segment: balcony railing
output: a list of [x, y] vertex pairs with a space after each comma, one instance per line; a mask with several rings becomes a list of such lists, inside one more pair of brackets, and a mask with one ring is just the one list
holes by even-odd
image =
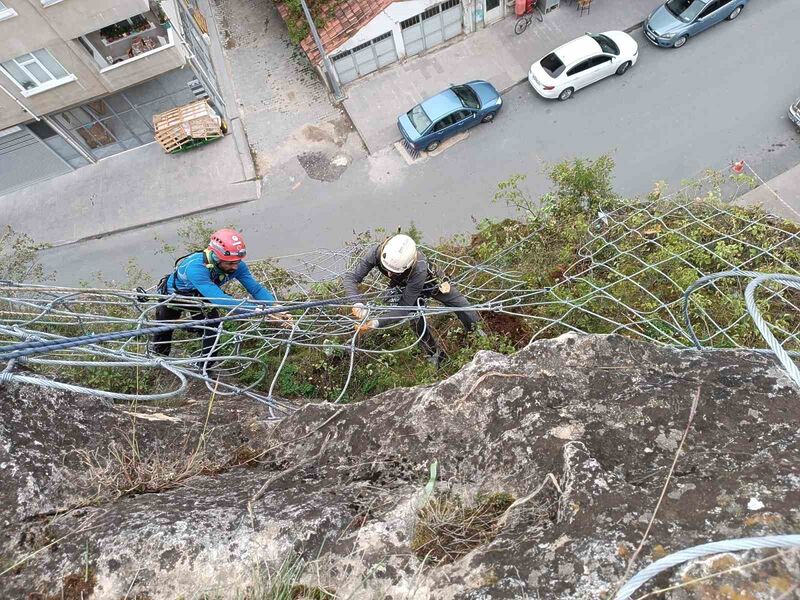
[[168, 22], [162, 24], [156, 12], [152, 11], [136, 15], [127, 19], [81, 36], [77, 40], [93, 58], [102, 73], [112, 70], [128, 62], [151, 55], [164, 49], [174, 46], [174, 35]]

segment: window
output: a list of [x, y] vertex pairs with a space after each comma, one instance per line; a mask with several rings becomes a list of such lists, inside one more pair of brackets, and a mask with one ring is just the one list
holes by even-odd
[[41, 5], [46, 8], [47, 7], [51, 6], [58, 3], [62, 1], [63, 0], [41, 0]]
[[542, 67], [551, 77], [556, 78], [563, 72], [565, 66], [558, 56], [554, 53], [550, 53], [540, 61]]
[[619, 55], [620, 52], [618, 47], [614, 41], [606, 35], [601, 34], [595, 35], [590, 33], [590, 37], [596, 41], [600, 46], [602, 51], [606, 53], [615, 55]]
[[611, 59], [611, 57], [606, 55], [599, 55], [591, 59], [591, 66], [594, 67], [602, 65], [608, 63]]
[[453, 124], [455, 122], [454, 118], [457, 113], [453, 113], [445, 117], [438, 121], [434, 127], [434, 131], [438, 132]]
[[17, 15], [15, 10], [6, 6], [3, 2], [0, 2], [0, 21], [2, 21], [13, 17]]
[[423, 109], [421, 105], [417, 105], [407, 113], [407, 115], [412, 124], [419, 133], [424, 133], [431, 123], [430, 119]]
[[665, 5], [666, 9], [684, 22], [689, 22], [693, 20], [706, 4], [700, 0], [669, 0]]
[[22, 90], [32, 92], [40, 89], [47, 89], [76, 78], [69, 74], [57, 60], [45, 49], [40, 49], [20, 56], [0, 64], [7, 75], [17, 83]]
[[704, 10], [700, 12], [699, 18], [703, 18], [709, 15], [720, 7], [721, 2], [716, 1], [712, 1], [707, 4]]
[[567, 73], [568, 76], [572, 76], [580, 73], [586, 70], [590, 67], [591, 61], [590, 59], [582, 62], [570, 69]]
[[472, 113], [467, 110], [461, 110], [453, 114], [453, 122], [458, 123], [468, 118]]
[[461, 102], [462, 106], [475, 109], [480, 108], [480, 103], [476, 94], [469, 86], [464, 85], [460, 86], [455, 86], [451, 88]]

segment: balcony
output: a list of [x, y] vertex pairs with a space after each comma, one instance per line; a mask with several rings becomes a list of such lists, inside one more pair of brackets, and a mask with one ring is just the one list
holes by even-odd
[[76, 41], [89, 53], [98, 67], [100, 73], [111, 85], [112, 91], [139, 82], [185, 64], [185, 58], [180, 48], [175, 42], [175, 35], [163, 12], [151, 4], [151, 10], [128, 18], [79, 37]]

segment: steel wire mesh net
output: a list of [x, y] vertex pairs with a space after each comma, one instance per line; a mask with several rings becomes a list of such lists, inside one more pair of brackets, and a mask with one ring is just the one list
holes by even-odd
[[[800, 226], [758, 210], [715, 201], [720, 192], [718, 180], [710, 176], [668, 197], [653, 196], [645, 202], [615, 201], [589, 221], [569, 266], [557, 265], [547, 275], [548, 285], [538, 285], [542, 276], [532, 268], [548, 250], [543, 225], [515, 223], [502, 246], [485, 258], [473, 251], [481, 236], [422, 249], [443, 278], [449, 280], [485, 318], [502, 315], [514, 318], [531, 341], [567, 332], [618, 333], [665, 345], [774, 351], [798, 386], [800, 380], [791, 358], [800, 351]], [[275, 291], [285, 309], [293, 314], [293, 322], [262, 315], [213, 323], [180, 322], [189, 328], [175, 332], [170, 356], [154, 354], [152, 340], [141, 330], [163, 324], [154, 318], [159, 305], [180, 306], [199, 318], [212, 316], [210, 303], [198, 299], [110, 289], [81, 289], [7, 283], [0, 286], [0, 356], [7, 363], [0, 381], [46, 385], [120, 399], [162, 399], [182, 393], [193, 379], [226, 394], [242, 394], [269, 405], [277, 418], [293, 408], [273, 394], [277, 379], [293, 371], [295, 356], [316, 352], [324, 363], [336, 352], [345, 375], [337, 400], [343, 399], [354, 370], [383, 355], [407, 352], [420, 341], [403, 322], [388, 328], [390, 333], [365, 343], [353, 333], [358, 321], [350, 315], [351, 299], [346, 299], [339, 280], [372, 243], [364, 238], [344, 249], [296, 254], [250, 264], [255, 276]], [[384, 280], [375, 272], [362, 285], [370, 319], [393, 312]], [[432, 324], [455, 310], [429, 303], [414, 314]], [[7, 350], [23, 342], [48, 342], [46, 350], [10, 359]], [[111, 333], [118, 337], [107, 340], [87, 339], [87, 343], [66, 349], [54, 346], [65, 339]], [[748, 306], [748, 284], [760, 273], [783, 275], [761, 278]], [[212, 336], [212, 353], [201, 353], [201, 338]], [[219, 306], [221, 316], [234, 314]], [[326, 304], [307, 305], [325, 298]]]

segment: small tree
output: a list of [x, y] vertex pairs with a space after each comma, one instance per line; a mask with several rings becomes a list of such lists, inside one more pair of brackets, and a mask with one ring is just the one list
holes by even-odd
[[613, 172], [615, 164], [612, 158], [607, 155], [602, 155], [594, 160], [576, 158], [571, 161], [566, 160], [546, 167], [545, 172], [555, 188], [543, 198], [543, 203], [552, 203], [556, 206], [570, 211], [578, 209], [594, 214], [600, 209], [603, 203], [616, 197], [612, 186]]
[[0, 279], [18, 282], [39, 282], [52, 278], [52, 274], [45, 273], [44, 269], [38, 261], [38, 251], [50, 246], [47, 244], [38, 244], [29, 235], [16, 232], [8, 225], [0, 232]]
[[544, 172], [552, 184], [552, 190], [536, 201], [522, 185], [526, 179], [526, 175], [514, 174], [508, 179], [499, 183], [493, 200], [503, 202], [507, 205], [527, 214], [529, 219], [536, 220], [549, 214], [580, 213], [596, 214], [605, 202], [616, 198], [612, 185], [614, 162], [610, 156], [602, 155], [595, 160], [581, 159], [566, 160], [545, 166]]

